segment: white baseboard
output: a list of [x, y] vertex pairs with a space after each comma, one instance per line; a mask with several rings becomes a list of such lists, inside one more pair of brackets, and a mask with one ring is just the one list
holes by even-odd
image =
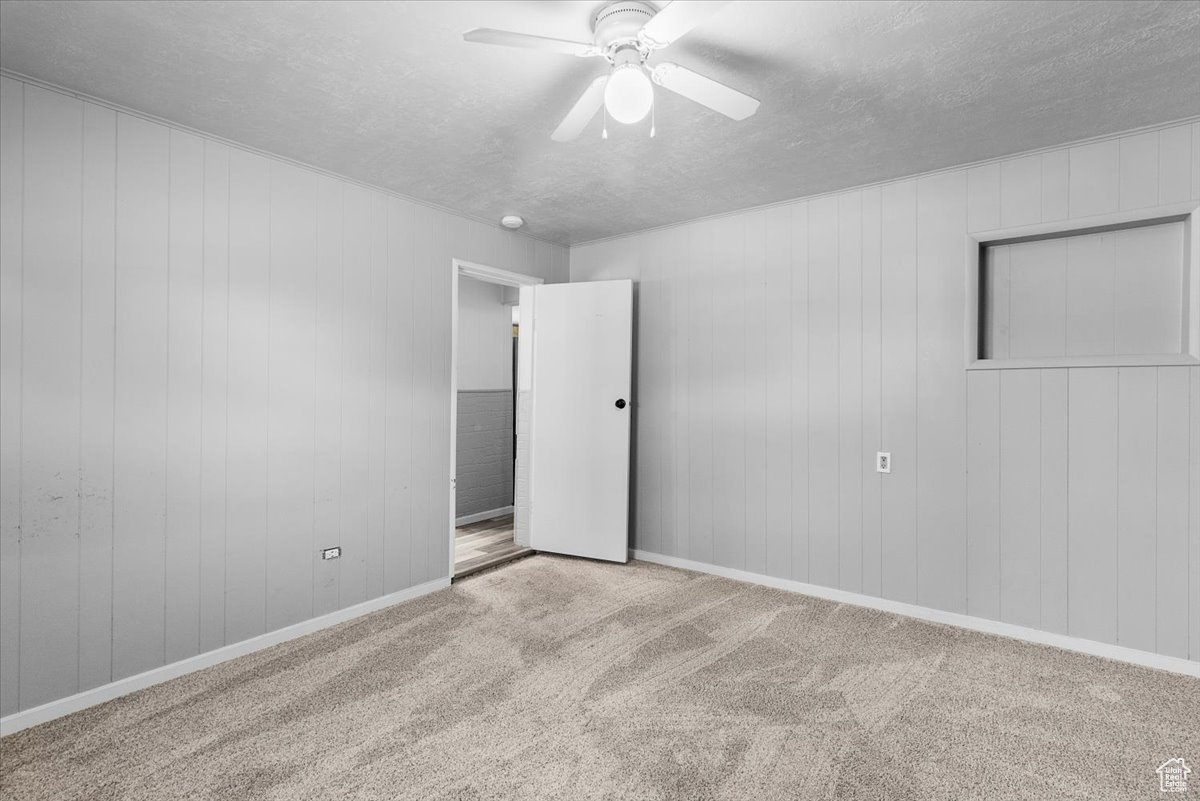
[[634, 549], [630, 553], [635, 559], [694, 571], [868, 608], [923, 620], [1060, 648], [1200, 678], [1200, 662], [1075, 637], [963, 614], [950, 612], [787, 579], [777, 578], [741, 570]]
[[125, 678], [54, 701], [0, 718], [0, 736], [7, 735], [187, 674], [323, 629], [450, 586], [450, 578], [440, 578], [248, 639]]
[[455, 526], [457, 527], [477, 522], [507, 515], [513, 514], [514, 510], [514, 506], [511, 505], [495, 509], [464, 516], [455, 519]]

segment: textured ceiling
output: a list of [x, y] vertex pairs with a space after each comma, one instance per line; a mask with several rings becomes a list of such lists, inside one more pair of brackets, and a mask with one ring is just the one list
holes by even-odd
[[734, 3], [660, 55], [746, 91], [763, 101], [759, 114], [739, 124], [659, 89], [657, 138], [648, 139], [648, 126], [610, 126], [610, 139], [602, 142], [598, 118], [574, 144], [553, 143], [548, 136], [591, 78], [603, 71], [603, 61], [464, 43], [459, 34], [470, 27], [496, 27], [564, 38], [589, 39], [588, 16], [601, 3], [591, 2], [3, 2], [0, 6], [0, 63], [5, 68], [482, 218], [519, 212], [533, 235], [561, 243], [577, 242], [1200, 114], [1200, 2]]

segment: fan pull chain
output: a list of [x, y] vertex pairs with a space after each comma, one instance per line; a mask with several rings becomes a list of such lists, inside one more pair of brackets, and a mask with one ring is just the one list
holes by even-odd
[[652, 119], [650, 131], [650, 138], [654, 138], [656, 130], [656, 102], [653, 102], [651, 109], [651, 119]]
[[603, 109], [603, 118], [602, 135], [602, 139], [606, 140], [608, 139], [607, 122], [607, 110], [606, 105]]

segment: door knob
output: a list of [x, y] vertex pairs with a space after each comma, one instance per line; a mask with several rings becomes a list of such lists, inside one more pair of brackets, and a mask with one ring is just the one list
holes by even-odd
[[626, 406], [626, 401], [623, 399], [618, 399], [615, 403], [616, 409], [624, 409]]

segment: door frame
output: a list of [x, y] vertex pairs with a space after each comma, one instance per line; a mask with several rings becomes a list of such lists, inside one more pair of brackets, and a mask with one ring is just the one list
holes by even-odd
[[[455, 561], [457, 450], [457, 391], [459, 292], [459, 279], [465, 277], [497, 285], [512, 287], [534, 286], [546, 283], [542, 278], [461, 259], [453, 258], [451, 262], [451, 355], [449, 393], [450, 422], [449, 463], [449, 485], [448, 530], [449, 545], [448, 562], [448, 576], [453, 579]], [[514, 407], [514, 416], [518, 413]]]

